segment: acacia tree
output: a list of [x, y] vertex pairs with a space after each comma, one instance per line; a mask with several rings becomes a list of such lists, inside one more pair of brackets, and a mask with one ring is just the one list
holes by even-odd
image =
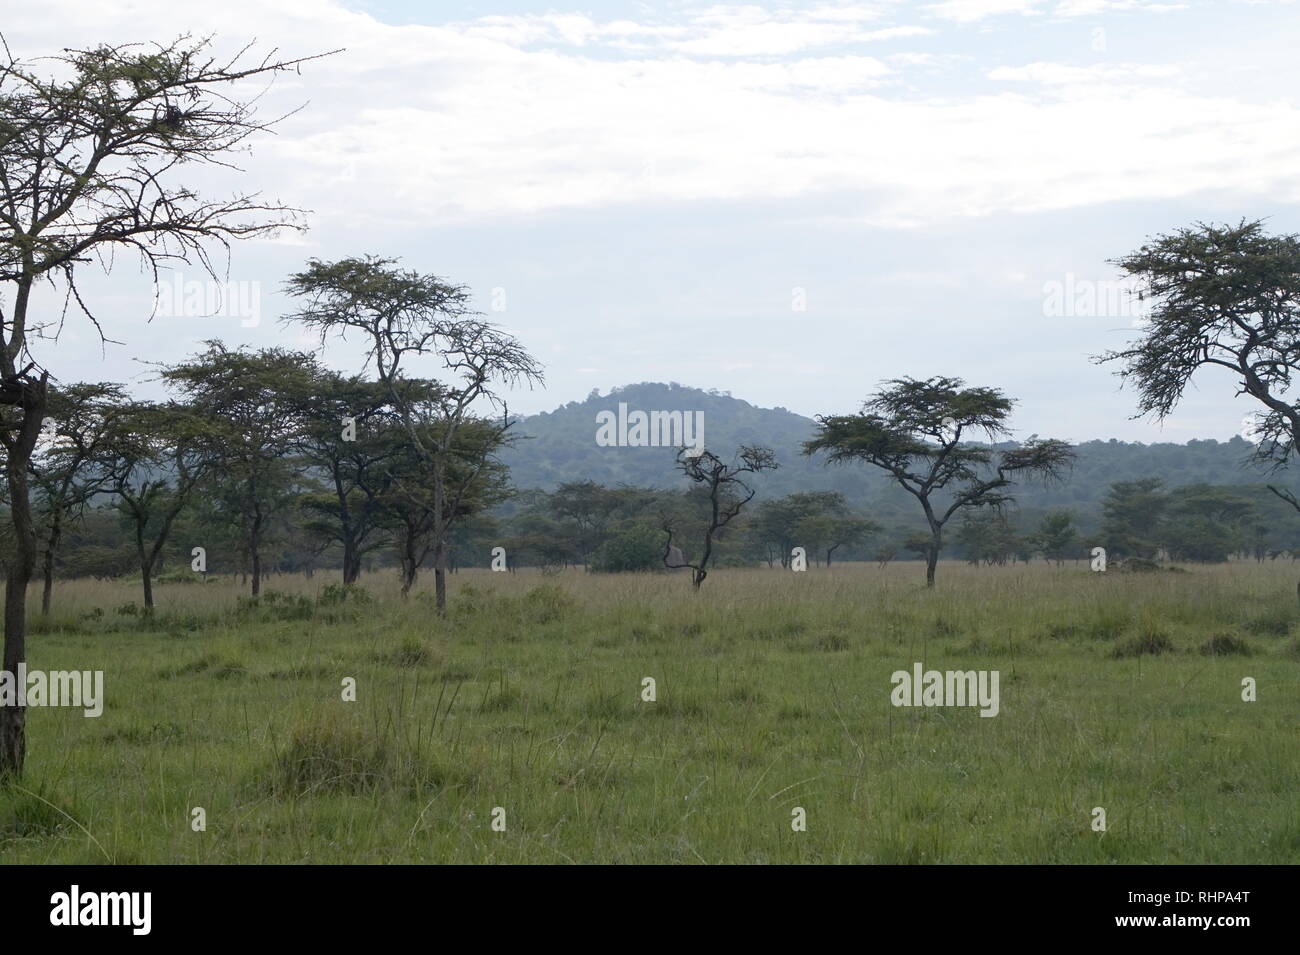
[[738, 449], [734, 460], [728, 463], [706, 449], [680, 448], [677, 453], [677, 466], [706, 500], [709, 511], [704, 525], [702, 547], [698, 561], [690, 563], [674, 545], [675, 521], [666, 514], [661, 515], [661, 527], [666, 535], [662, 559], [664, 566], [670, 568], [690, 567], [692, 571], [692, 585], [697, 592], [706, 576], [715, 538], [740, 512], [757, 492], [748, 485], [745, 475], [753, 475], [778, 468], [775, 456], [770, 449], [758, 446], [743, 446]]
[[[156, 280], [159, 266], [195, 260], [211, 273], [210, 247], [296, 224], [296, 211], [245, 193], [210, 202], [175, 179], [179, 170], [197, 164], [229, 166], [228, 155], [244, 146], [250, 136], [269, 127], [229, 87], [242, 81], [297, 67], [303, 60], [248, 59], [248, 47], [221, 61], [209, 52], [209, 41], [183, 37], [168, 45], [104, 45], [33, 62], [17, 60], [5, 45], [0, 62], [0, 292], [0, 377], [0, 440], [6, 453], [5, 476], [16, 554], [6, 569], [4, 670], [13, 671], [26, 660], [26, 589], [36, 567], [37, 543], [29, 496], [28, 468], [46, 410], [49, 375], [32, 353], [33, 341], [57, 337], [70, 305], [100, 327], [77, 288], [78, 268], [92, 262], [111, 269], [117, 250], [136, 251]], [[0, 707], [0, 780], [20, 776], [25, 754], [25, 708]], [[44, 313], [32, 294], [45, 283], [64, 293], [63, 309]]]
[[813, 507], [813, 501], [806, 492], [793, 494], [760, 502], [747, 526], [748, 532], [764, 548], [765, 558], [770, 567], [778, 560], [782, 568], [789, 566], [792, 549], [798, 542], [798, 523], [817, 509]]
[[1073, 514], [1069, 511], [1055, 511], [1043, 516], [1038, 527], [1032, 536], [1032, 543], [1042, 554], [1045, 560], [1055, 562], [1058, 568], [1077, 544], [1078, 534], [1073, 522]]
[[208, 423], [205, 447], [213, 462], [212, 480], [206, 485], [216, 497], [216, 502], [236, 517], [241, 530], [241, 547], [250, 573], [252, 596], [259, 595], [263, 573], [263, 546], [277, 516], [302, 492], [304, 463], [292, 453], [301, 439], [304, 427], [295, 396], [304, 394], [321, 373], [312, 354], [273, 348], [252, 352], [243, 348], [231, 350], [219, 341], [208, 341], [208, 350], [189, 361], [165, 368], [160, 376], [184, 396], [188, 405]]
[[[1255, 461], [1271, 473], [1287, 468], [1300, 444], [1300, 397], [1293, 391], [1300, 368], [1300, 234], [1268, 235], [1261, 220], [1242, 220], [1236, 225], [1199, 223], [1155, 238], [1114, 263], [1137, 282], [1140, 297], [1153, 303], [1139, 338], [1129, 347], [1098, 356], [1097, 362], [1120, 362], [1120, 377], [1137, 385], [1139, 417], [1150, 415], [1161, 421], [1173, 412], [1192, 381], [1203, 369], [1220, 369], [1236, 384], [1236, 395], [1247, 395], [1264, 406], [1254, 425]], [[1268, 485], [1273, 493], [1300, 511], [1300, 499], [1288, 488]]]
[[965, 442], [966, 435], [980, 432], [990, 441], [1011, 434], [1005, 423], [1015, 403], [998, 390], [984, 387], [965, 388], [962, 379], [938, 376], [923, 380], [908, 378], [887, 381], [881, 391], [864, 403], [861, 413], [849, 416], [818, 416], [818, 434], [803, 445], [806, 456], [824, 452], [831, 463], [861, 461], [881, 469], [920, 503], [931, 534], [925, 552], [927, 586], [933, 586], [946, 523], [959, 512], [985, 507], [1001, 508], [1015, 500], [1006, 490], [1020, 476], [1056, 479], [1070, 466], [1074, 453], [1064, 441], [1032, 437], [1018, 447], [1001, 449]]
[[1153, 477], [1112, 483], [1102, 503], [1102, 527], [1103, 543], [1111, 555], [1149, 559], [1157, 557], [1162, 549], [1161, 528], [1164, 511], [1168, 503], [1162, 479]]
[[[409, 594], [428, 555], [437, 551], [439, 528], [445, 531], [465, 518], [490, 508], [507, 497], [507, 469], [494, 456], [502, 437], [501, 427], [493, 421], [470, 417], [461, 423], [456, 442], [447, 457], [442, 484], [452, 492], [439, 496], [430, 471], [415, 445], [406, 438], [404, 429], [396, 436], [396, 452], [385, 464], [391, 480], [390, 488], [380, 500], [384, 508], [380, 519], [392, 533], [398, 558], [404, 598]], [[455, 514], [443, 514], [440, 522], [437, 510], [439, 506], [457, 509]], [[439, 439], [430, 434], [425, 438], [429, 444], [436, 444]]]
[[750, 534], [765, 546], [769, 567], [778, 557], [782, 567], [789, 567], [793, 546], [802, 544], [818, 555], [824, 554], [826, 565], [830, 566], [835, 550], [858, 543], [881, 529], [874, 522], [853, 516], [842, 493], [833, 491], [797, 492], [761, 503], [750, 525]]
[[104, 453], [125, 396], [120, 385], [79, 383], [49, 391], [46, 446], [36, 448], [30, 465], [42, 519], [43, 570], [42, 615], [48, 615], [51, 605], [56, 556], [68, 523], [83, 514], [90, 501], [108, 487], [111, 476]]
[[[852, 516], [841, 496], [841, 500], [836, 504], [829, 505], [825, 510], [807, 516], [798, 522], [798, 535], [800, 539], [808, 542], [810, 549], [824, 556], [825, 566], [830, 567], [836, 550], [842, 547], [850, 547], [862, 543], [881, 529], [879, 525], [869, 519]], [[837, 495], [839, 492], [818, 492]]]
[[292, 396], [302, 426], [294, 444], [306, 463], [320, 475], [325, 491], [305, 495], [300, 504], [317, 517], [309, 522], [307, 530], [342, 547], [342, 582], [348, 586], [359, 579], [363, 557], [381, 545], [380, 524], [384, 496], [393, 484], [389, 465], [398, 453], [398, 430], [388, 413], [386, 390], [375, 383], [329, 371], [302, 381], [307, 390]]
[[142, 580], [142, 601], [147, 613], [154, 608], [153, 574], [177, 520], [216, 461], [210, 423], [187, 406], [174, 402], [163, 404], [139, 401], [121, 407], [106, 442], [107, 489], [116, 499], [118, 510], [129, 524]]
[[[431, 530], [437, 613], [446, 613], [447, 554], [450, 527], [460, 514], [480, 472], [489, 466], [492, 453], [504, 443], [509, 425], [497, 387], [543, 382], [540, 366], [513, 336], [482, 320], [469, 307], [468, 290], [432, 276], [397, 268], [395, 260], [368, 257], [344, 259], [330, 264], [311, 259], [306, 270], [291, 277], [287, 290], [306, 301], [303, 308], [283, 321], [301, 323], [318, 332], [323, 347], [329, 336], [345, 337], [349, 331], [360, 334], [366, 349], [366, 368], [372, 365], [415, 452], [428, 473], [433, 525]], [[470, 442], [483, 453], [477, 461], [460, 460], [459, 481], [451, 480], [462, 431], [470, 421], [487, 422], [474, 408], [483, 405], [503, 412], [493, 440]], [[437, 358], [450, 382], [409, 377], [410, 363], [428, 357]]]
[[585, 568], [589, 566], [591, 555], [601, 543], [606, 527], [619, 506], [619, 497], [617, 493], [591, 480], [561, 483], [548, 498], [547, 505], [552, 514], [559, 518], [570, 522], [573, 528], [572, 543]]

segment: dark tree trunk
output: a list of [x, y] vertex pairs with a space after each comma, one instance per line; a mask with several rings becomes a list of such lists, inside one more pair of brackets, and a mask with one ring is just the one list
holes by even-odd
[[152, 586], [152, 569], [151, 562], [146, 558], [141, 561], [144, 606], [147, 611], [151, 611], [154, 607], [154, 600]]
[[408, 517], [404, 531], [401, 535], [398, 554], [402, 581], [401, 596], [407, 598], [417, 579], [420, 560], [418, 552], [418, 546], [419, 536], [418, 529]]
[[446, 540], [447, 524], [445, 512], [446, 504], [445, 479], [438, 462], [434, 465], [434, 512], [433, 517], [434, 547], [435, 607], [439, 616], [446, 616]]
[[435, 604], [439, 615], [446, 615], [446, 602], [447, 566], [446, 549], [443, 541], [440, 536], [434, 543]]
[[941, 544], [941, 540], [937, 532], [927, 550], [926, 558], [927, 566], [926, 583], [927, 587], [933, 587], [935, 584], [936, 573]]
[[354, 584], [359, 578], [362, 567], [360, 549], [350, 533], [344, 535], [343, 574], [343, 581], [345, 585]]
[[137, 516], [136, 529], [135, 529], [138, 560], [142, 575], [143, 595], [144, 606], [147, 611], [152, 611], [154, 604], [152, 581], [153, 559], [146, 547], [144, 536], [144, 521]]
[[926, 584], [928, 588], [934, 587], [938, 559], [942, 544], [942, 534], [943, 522], [936, 517], [927, 498], [922, 500], [928, 524], [931, 530], [932, 538], [926, 553], [927, 571]]
[[[703, 551], [698, 567], [693, 568], [692, 582], [695, 590], [699, 590], [703, 581], [707, 576], [707, 565], [711, 556], [713, 537], [713, 528], [711, 527], [705, 535]], [[717, 506], [715, 501], [714, 508], [714, 519], [715, 526], [717, 521]]]
[[43, 560], [43, 583], [41, 611], [43, 616], [48, 616], [51, 610], [54, 568], [56, 550], [61, 538], [62, 529], [59, 509], [56, 507], [51, 517], [51, 525]]
[[[5, 469], [9, 495], [10, 518], [15, 532], [15, 555], [8, 567], [4, 616], [4, 636], [3, 669], [16, 675], [20, 664], [26, 662], [26, 598], [28, 585], [35, 571], [37, 556], [37, 542], [30, 504], [28, 482], [28, 465], [39, 434], [46, 405], [48, 374], [42, 374], [39, 382], [29, 386], [19, 381], [24, 392], [19, 401], [23, 413], [16, 438], [7, 442]], [[0, 781], [20, 778], [25, 757], [25, 706], [0, 706]]]
[[403, 552], [400, 556], [401, 571], [402, 579], [401, 594], [403, 598], [407, 597], [416, 582], [418, 574], [418, 564], [413, 552], [413, 546], [405, 543]]
[[343, 582], [345, 586], [353, 582], [352, 576], [353, 570], [353, 543], [349, 534], [345, 532], [343, 536], [343, 547], [342, 568]]

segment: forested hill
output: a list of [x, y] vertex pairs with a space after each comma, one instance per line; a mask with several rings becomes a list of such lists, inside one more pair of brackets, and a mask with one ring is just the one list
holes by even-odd
[[[594, 391], [586, 400], [517, 420], [518, 445], [503, 454], [516, 487], [553, 489], [558, 483], [589, 479], [608, 486], [624, 484], [650, 487], [683, 488], [685, 481], [674, 468], [674, 449], [662, 447], [600, 447], [596, 441], [598, 412], [617, 412], [621, 401], [631, 410], [702, 412], [704, 444], [716, 453], [728, 455], [741, 444], [763, 444], [775, 450], [781, 468], [754, 481], [760, 497], [775, 497], [796, 491], [839, 490], [853, 502], [874, 500], [888, 486], [878, 470], [863, 465], [829, 466], [800, 454], [800, 444], [814, 434], [815, 421], [782, 408], [765, 409], [718, 391], [705, 391], [675, 384], [643, 383], [618, 388], [603, 396]], [[1078, 444], [1074, 473], [1062, 484], [1048, 489], [1025, 487], [1016, 492], [1021, 505], [1032, 507], [1087, 507], [1098, 504], [1112, 482], [1158, 476], [1169, 486], [1199, 483], [1222, 485], [1259, 485], [1269, 480], [1295, 486], [1296, 478], [1278, 474], [1269, 479], [1247, 462], [1250, 445], [1238, 436], [1229, 441], [1193, 440], [1185, 444], [1165, 443], [1143, 444], [1104, 439]]]

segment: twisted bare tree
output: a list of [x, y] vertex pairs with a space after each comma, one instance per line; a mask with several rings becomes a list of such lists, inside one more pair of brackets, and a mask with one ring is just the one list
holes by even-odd
[[677, 453], [677, 466], [707, 500], [709, 512], [704, 528], [700, 557], [694, 563], [673, 553], [677, 549], [673, 543], [675, 528], [671, 517], [661, 514], [661, 525], [666, 535], [664, 546], [663, 563], [669, 568], [691, 567], [693, 588], [698, 590], [707, 575], [714, 541], [720, 531], [728, 525], [757, 492], [747, 483], [746, 476], [778, 468], [774, 453], [770, 449], [759, 446], [741, 446], [732, 462], [727, 462], [705, 449], [681, 448]]

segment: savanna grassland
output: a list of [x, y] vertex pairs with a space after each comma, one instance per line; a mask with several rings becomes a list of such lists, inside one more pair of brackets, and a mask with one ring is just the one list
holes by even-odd
[[[682, 575], [462, 571], [451, 578], [450, 616], [439, 621], [424, 593], [402, 602], [391, 573], [362, 577], [362, 593], [343, 594], [329, 576], [272, 578], [259, 601], [248, 600], [236, 580], [161, 584], [156, 614], [145, 617], [129, 582], [61, 582], [50, 619], [33, 615], [29, 667], [105, 670], [106, 709], [98, 719], [69, 708], [28, 710], [29, 763], [20, 788], [0, 792], [0, 861], [12, 863], [793, 862], [958, 863], [1283, 863], [1300, 861], [1300, 652], [1295, 563], [1187, 566], [1184, 572], [1090, 573], [1087, 563], [978, 568], [945, 561], [934, 592], [925, 591], [920, 564], [849, 564], [806, 571], [716, 570], [696, 595]], [[918, 660], [928, 668], [1001, 671], [1000, 715], [982, 719], [975, 708], [893, 708], [889, 674]], [[1241, 680], [1257, 680], [1258, 701], [1242, 702]], [[206, 809], [207, 831], [191, 831], [192, 808]], [[1092, 831], [1093, 807], [1105, 807], [1108, 830]], [[791, 831], [793, 808], [806, 809], [807, 831]], [[642, 701], [642, 678], [656, 679], [657, 701]], [[355, 677], [357, 702], [343, 702], [341, 682]], [[505, 809], [505, 832], [492, 830], [493, 807]]]

